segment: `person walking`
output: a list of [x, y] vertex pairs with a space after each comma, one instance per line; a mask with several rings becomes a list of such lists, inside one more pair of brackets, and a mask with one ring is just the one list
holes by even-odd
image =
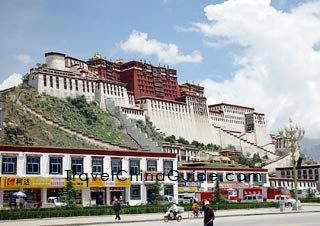
[[114, 206], [113, 206], [115, 213], [116, 217], [115, 215], [115, 220], [118, 220], [116, 219], [120, 220], [120, 215], [121, 205], [119, 201], [117, 200], [119, 199], [115, 199], [114, 202]]
[[205, 201], [204, 206], [204, 226], [213, 226], [213, 222], [215, 219], [215, 215], [213, 209], [208, 205], [210, 204], [209, 201]]

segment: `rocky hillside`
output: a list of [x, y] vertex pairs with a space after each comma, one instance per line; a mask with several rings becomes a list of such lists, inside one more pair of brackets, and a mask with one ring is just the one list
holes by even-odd
[[[34, 89], [25, 86], [21, 86], [8, 92], [4, 92], [0, 93], [0, 103], [2, 104], [4, 112], [4, 132], [0, 134], [0, 143], [39, 146], [85, 147], [99, 147], [90, 143], [72, 134], [59, 129], [59, 126], [84, 135], [102, 142], [108, 142], [114, 145], [124, 146], [135, 149], [140, 147], [126, 134], [124, 129], [120, 126], [119, 122], [108, 113], [103, 111], [94, 103], [87, 103], [84, 97], [78, 97], [74, 99], [63, 100], [58, 98], [43, 94], [38, 94]], [[38, 115], [40, 115], [46, 120], [42, 120], [30, 112], [30, 109]], [[49, 122], [55, 122], [58, 126], [52, 126]]]

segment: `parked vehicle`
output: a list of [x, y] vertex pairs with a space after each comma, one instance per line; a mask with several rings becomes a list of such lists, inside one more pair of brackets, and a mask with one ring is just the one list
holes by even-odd
[[242, 202], [245, 197], [245, 196], [252, 195], [261, 195], [263, 200], [263, 201], [267, 201], [269, 199], [274, 200], [276, 196], [281, 195], [281, 196], [290, 198], [292, 197], [290, 192], [287, 188], [281, 187], [275, 188], [277, 187], [251, 187], [249, 188], [239, 188], [237, 189], [238, 195], [238, 202]]
[[228, 188], [225, 188], [221, 189], [221, 194], [225, 201], [227, 202], [234, 203], [238, 202], [238, 194], [236, 189]]
[[169, 203], [176, 202], [175, 198], [172, 196], [168, 195], [164, 195], [163, 198], [163, 202], [165, 203]]
[[204, 200], [209, 200], [207, 201], [213, 200], [213, 192], [195, 192], [195, 198], [197, 202], [202, 202]]
[[275, 197], [274, 201], [282, 201], [280, 200], [284, 201], [286, 206], [292, 207], [293, 205], [296, 201], [295, 199], [287, 197], [288, 196], [283, 196], [279, 195]]
[[194, 199], [194, 194], [179, 194], [178, 197], [178, 202], [181, 203], [186, 204], [184, 203], [189, 204], [190, 204], [194, 202], [195, 198]]
[[318, 198], [320, 198], [320, 193], [318, 191], [316, 194], [315, 192], [315, 197]]
[[66, 202], [65, 202], [59, 197], [49, 197], [47, 203], [42, 203], [41, 209], [42, 208], [53, 208], [65, 206], [67, 205]]
[[262, 195], [256, 194], [252, 194], [244, 196], [243, 200], [242, 201], [243, 203], [258, 202], [263, 202], [263, 200]]

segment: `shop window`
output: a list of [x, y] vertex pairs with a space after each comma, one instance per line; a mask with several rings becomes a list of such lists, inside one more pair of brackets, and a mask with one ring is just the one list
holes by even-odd
[[157, 160], [147, 160], [147, 171], [157, 171]]
[[102, 174], [103, 172], [103, 158], [92, 158], [92, 173], [98, 173]]
[[168, 175], [169, 172], [173, 170], [173, 161], [163, 161], [163, 169], [164, 175]]
[[71, 169], [75, 172], [73, 173], [79, 174], [83, 173], [83, 158], [72, 158], [71, 161]]
[[40, 174], [40, 157], [34, 156], [29, 156], [27, 157], [26, 172], [28, 174]]
[[130, 159], [129, 164], [130, 175], [139, 175], [140, 171], [140, 160], [131, 160]]
[[131, 185], [130, 192], [130, 199], [133, 200], [140, 200], [141, 198], [141, 186], [139, 185]]
[[121, 169], [122, 171], [122, 159], [111, 159], [111, 171], [112, 175], [122, 175]]
[[3, 156], [2, 159], [2, 174], [16, 174], [17, 158], [18, 157], [7, 156]]
[[62, 174], [62, 157], [50, 157], [50, 174]]
[[167, 195], [174, 196], [174, 192], [173, 185], [164, 185], [164, 195]]

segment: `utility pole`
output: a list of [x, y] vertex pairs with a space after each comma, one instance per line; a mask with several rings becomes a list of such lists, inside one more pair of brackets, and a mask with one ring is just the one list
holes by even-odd
[[289, 125], [279, 129], [279, 133], [280, 137], [286, 141], [287, 141], [288, 146], [285, 148], [290, 151], [293, 170], [294, 190], [294, 197], [296, 201], [296, 205], [293, 206], [293, 210], [296, 210], [297, 206], [298, 197], [297, 192], [297, 176], [296, 163], [297, 163], [296, 159], [297, 155], [299, 158], [300, 154], [299, 148], [300, 150], [299, 141], [304, 137], [305, 131], [304, 129], [296, 125], [293, 125], [292, 120], [289, 120]]

